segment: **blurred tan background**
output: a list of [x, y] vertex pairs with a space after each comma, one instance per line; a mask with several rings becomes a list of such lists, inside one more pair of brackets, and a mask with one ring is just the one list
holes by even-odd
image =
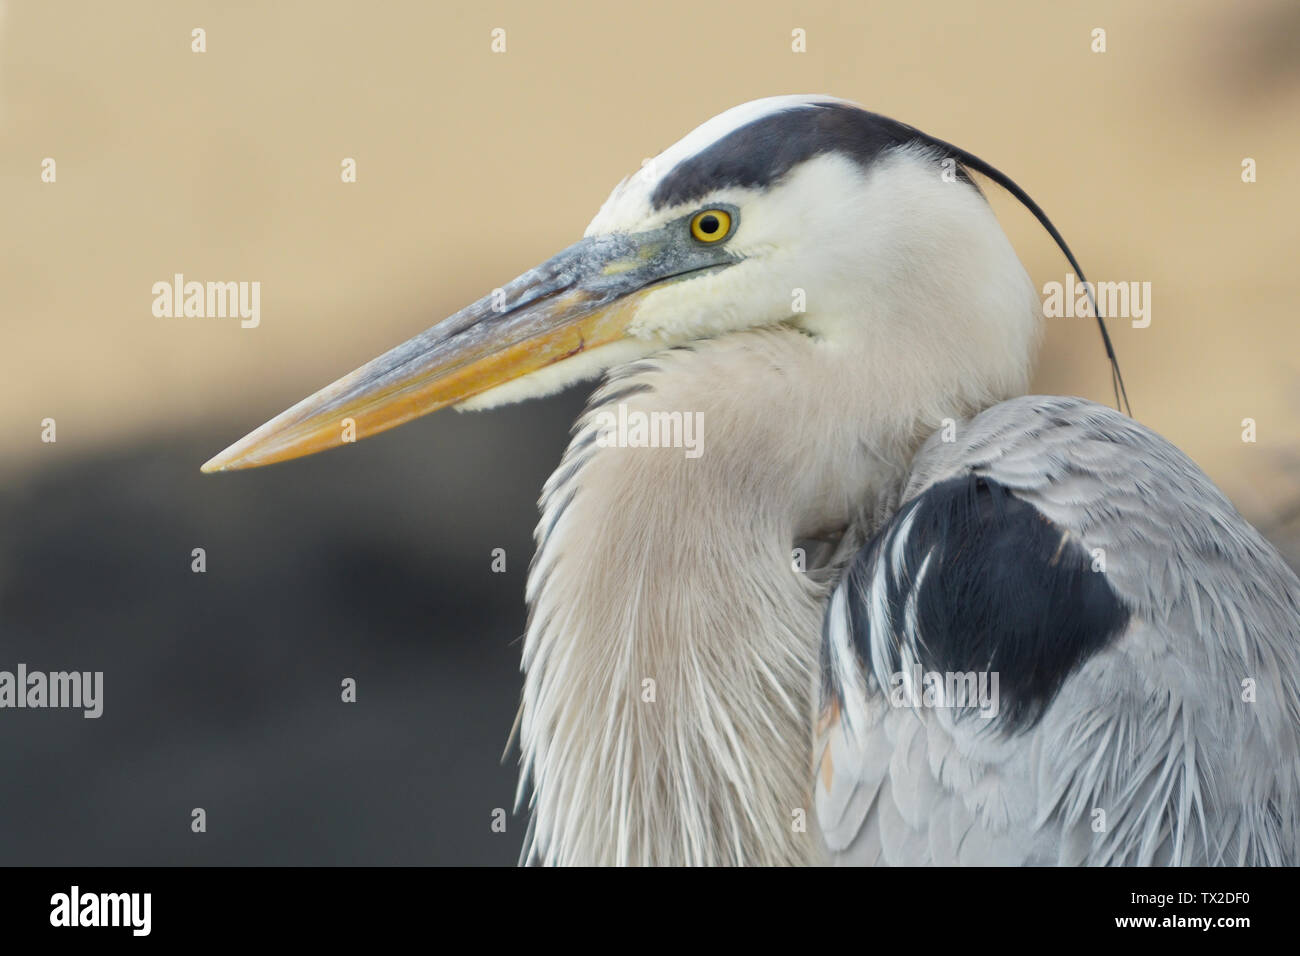
[[[715, 112], [756, 96], [813, 90], [850, 98], [968, 148], [1013, 175], [1048, 210], [1094, 279], [1151, 281], [1153, 324], [1145, 331], [1113, 326], [1137, 414], [1192, 454], [1254, 516], [1294, 489], [1280, 465], [1300, 437], [1300, 322], [1292, 297], [1300, 235], [1300, 8], [1291, 0], [1060, 3], [664, 2], [626, 7], [600, 3], [129, 2], [6, 2], [0, 37], [0, 173], [4, 244], [0, 266], [5, 344], [0, 389], [0, 458], [12, 470], [157, 430], [185, 430], [204, 418], [230, 423], [230, 438], [577, 238], [610, 187], [648, 157]], [[255, 331], [226, 320], [153, 318], [150, 286], [177, 271], [197, 280], [260, 280], [263, 320]], [[1106, 369], [1090, 323], [1065, 318], [1051, 324], [1037, 389], [1108, 399]], [[1050, 240], [1016, 204], [994, 195], [999, 213], [1039, 286], [1066, 271]], [[37, 425], [47, 415], [59, 420], [59, 445], [41, 445]], [[1258, 420], [1258, 445], [1240, 442], [1242, 418]], [[357, 158], [358, 183], [340, 183], [342, 158]], [[1242, 157], [1257, 159], [1258, 183], [1241, 182]], [[792, 28], [807, 30], [808, 53], [790, 52]], [[191, 53], [191, 28], [207, 30], [207, 53]], [[42, 184], [40, 161], [56, 159], [58, 183]], [[490, 52], [491, 28], [506, 29], [507, 52]], [[1093, 27], [1107, 30], [1107, 53], [1090, 51]]]
[[[29, 712], [0, 721], [0, 862], [509, 862], [519, 841], [488, 833], [490, 808], [512, 804], [513, 767], [496, 765], [517, 701], [523, 577], [539, 484], [559, 458], [580, 394], [481, 416], [437, 415], [344, 452], [242, 475], [200, 478], [200, 462], [265, 419], [577, 239], [609, 188], [704, 119], [749, 98], [816, 91], [850, 98], [968, 149], [1010, 174], [1049, 212], [1094, 280], [1151, 282], [1151, 327], [1111, 322], [1136, 415], [1184, 448], [1292, 555], [1300, 535], [1300, 319], [1294, 303], [1300, 228], [1300, 6], [1293, 0], [835, 2], [473, 3], [0, 0], [0, 666], [106, 667], [109, 699], [101, 722]], [[1091, 319], [1052, 319], [1035, 388], [1110, 401], [1108, 369]], [[155, 319], [151, 286], [179, 272], [196, 281], [260, 281], [261, 327], [243, 330], [236, 319]], [[1036, 284], [1062, 279], [1067, 265], [1029, 214], [991, 187], [988, 192]], [[227, 822], [197, 849], [186, 828], [195, 804]], [[362, 709], [339, 710], [338, 675], [360, 674]], [[500, 543], [512, 554], [509, 575], [487, 574], [488, 552]], [[209, 548], [209, 574], [188, 572], [193, 545]], [[58, 420], [58, 444], [39, 441], [45, 417]], [[357, 183], [339, 181], [343, 158], [357, 159]], [[1241, 442], [1241, 420], [1257, 420], [1258, 443]], [[1258, 182], [1241, 182], [1242, 158], [1257, 160]], [[191, 30], [206, 30], [206, 53], [191, 53]], [[794, 28], [806, 30], [807, 53], [790, 52]], [[57, 161], [57, 183], [40, 181], [44, 158]], [[495, 27], [506, 30], [506, 53], [490, 52]], [[1107, 52], [1091, 52], [1096, 27], [1106, 29]]]

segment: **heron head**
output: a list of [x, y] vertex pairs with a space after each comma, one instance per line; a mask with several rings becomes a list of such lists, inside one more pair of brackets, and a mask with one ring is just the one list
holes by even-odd
[[966, 168], [972, 157], [901, 124], [824, 95], [763, 99], [734, 108], [703, 124], [617, 186], [578, 243], [285, 411], [209, 461], [203, 471], [223, 471], [283, 461], [342, 444], [347, 425], [358, 439], [446, 406], [481, 408], [543, 395], [667, 347], [772, 326], [787, 326], [818, 346], [889, 363], [913, 354], [936, 376], [969, 377], [990, 396], [1023, 390], [1038, 325], [1035, 290]]

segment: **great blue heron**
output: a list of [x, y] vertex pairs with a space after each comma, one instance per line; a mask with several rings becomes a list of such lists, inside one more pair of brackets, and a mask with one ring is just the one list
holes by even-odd
[[[969, 172], [979, 171], [1012, 190], [1068, 250], [1044, 215], [1010, 180], [969, 153], [840, 99], [800, 95], [757, 100], [713, 118], [621, 183], [574, 246], [276, 417], [204, 465], [210, 472], [278, 462], [377, 432], [446, 405], [479, 409], [553, 392], [577, 381], [605, 375], [545, 491], [532, 569], [520, 720], [521, 793], [532, 792], [526, 859], [548, 863], [1296, 863], [1300, 856], [1300, 580], [1187, 457], [1128, 416], [1082, 399], [1022, 396], [1043, 323], [1036, 291]], [[623, 428], [685, 421], [705, 426], [687, 450]]]

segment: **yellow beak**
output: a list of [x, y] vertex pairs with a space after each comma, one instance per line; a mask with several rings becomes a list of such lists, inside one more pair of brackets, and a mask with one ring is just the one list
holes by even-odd
[[204, 473], [255, 467], [304, 456], [371, 436], [438, 409], [464, 401], [487, 390], [580, 353], [622, 339], [643, 297], [659, 284], [728, 265], [733, 259], [714, 250], [683, 248], [662, 230], [634, 235], [623, 234], [584, 239], [547, 262], [288, 409], [221, 452], [202, 466]]

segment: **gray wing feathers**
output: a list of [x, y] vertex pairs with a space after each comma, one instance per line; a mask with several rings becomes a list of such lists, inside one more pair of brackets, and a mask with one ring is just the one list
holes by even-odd
[[1033, 726], [1010, 733], [953, 717], [951, 710], [893, 707], [855, 651], [845, 602], [865, 599], [840, 583], [825, 622], [824, 668], [843, 697], [823, 720], [816, 808], [833, 858], [852, 863], [1271, 864], [1300, 862], [1300, 581], [1273, 548], [1236, 511], [1198, 468], [1169, 443], [1112, 410], [1077, 399], [1030, 397], [1000, 404], [961, 426], [956, 443], [930, 440], [916, 457], [903, 505], [940, 481], [971, 473], [995, 480], [1075, 538], [1102, 567], [1107, 580], [1132, 614], [1125, 632], [1074, 669]]

